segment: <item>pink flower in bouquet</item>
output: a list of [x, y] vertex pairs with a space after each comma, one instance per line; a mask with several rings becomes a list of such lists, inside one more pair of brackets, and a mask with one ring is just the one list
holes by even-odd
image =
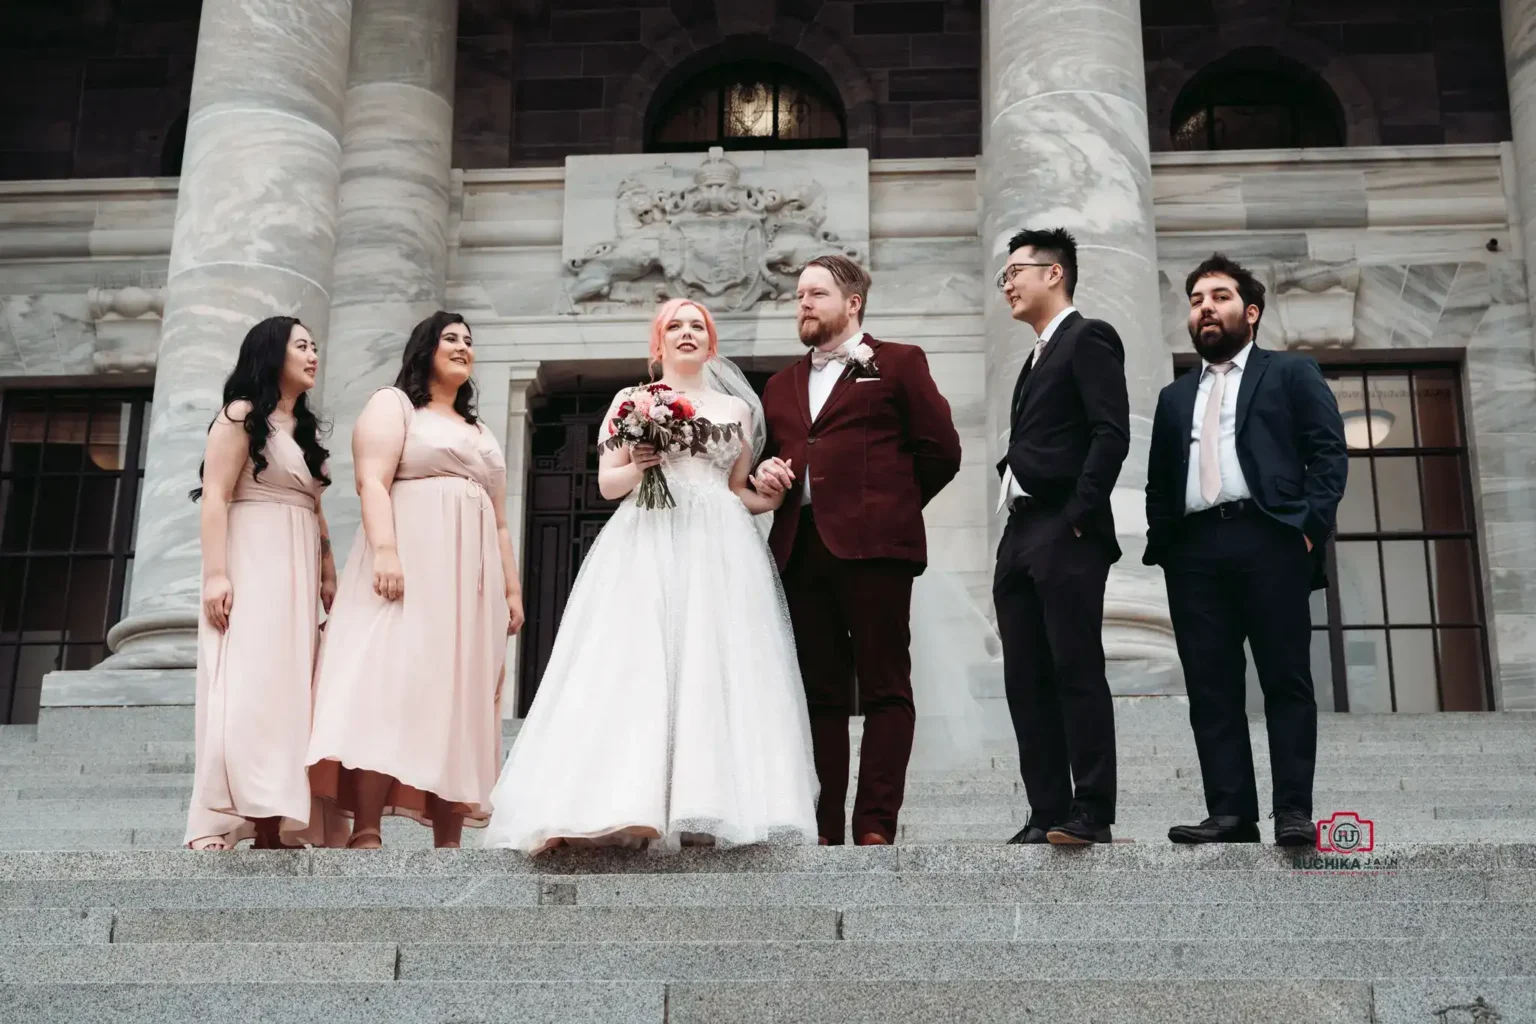
[[637, 393], [634, 399], [634, 412], [640, 419], [650, 419], [652, 409], [655, 403], [655, 396], [648, 391], [641, 390]]

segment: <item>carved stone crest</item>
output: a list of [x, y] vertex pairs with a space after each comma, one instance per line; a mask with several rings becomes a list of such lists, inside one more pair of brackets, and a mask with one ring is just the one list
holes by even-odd
[[1274, 321], [1281, 330], [1283, 347], [1298, 349], [1353, 347], [1356, 335], [1355, 309], [1360, 280], [1360, 270], [1357, 264], [1304, 260], [1278, 263], [1272, 269], [1272, 301]]
[[781, 189], [743, 183], [741, 170], [716, 146], [695, 173], [691, 185], [674, 189], [653, 189], [641, 174], [629, 175], [619, 187], [615, 217], [616, 238], [593, 245], [566, 264], [575, 278], [569, 289], [573, 306], [607, 301], [644, 306], [672, 297], [694, 297], [723, 309], [743, 311], [763, 299], [772, 300], [792, 296], [799, 271], [815, 256], [838, 252], [863, 263], [863, 252], [823, 227], [827, 218], [825, 188], [811, 179]]

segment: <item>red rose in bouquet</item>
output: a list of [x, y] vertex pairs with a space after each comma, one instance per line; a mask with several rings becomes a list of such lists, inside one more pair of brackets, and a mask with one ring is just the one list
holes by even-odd
[[[610, 436], [599, 445], [600, 449], [616, 450], [627, 445], [648, 444], [660, 451], [702, 452], [711, 439], [720, 439], [741, 433], [740, 425], [732, 423], [721, 428], [698, 416], [694, 404], [679, 392], [660, 382], [638, 385], [626, 392], [609, 424]], [[637, 505], [646, 509], [671, 508], [677, 505], [661, 467], [657, 466], [645, 470], [636, 494]]]

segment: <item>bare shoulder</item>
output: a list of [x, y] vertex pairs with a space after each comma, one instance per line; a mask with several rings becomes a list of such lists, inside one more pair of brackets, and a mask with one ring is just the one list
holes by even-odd
[[218, 422], [238, 425], [242, 425], [251, 414], [253, 409], [253, 403], [245, 399], [238, 399], [229, 403], [222, 408], [217, 419]]

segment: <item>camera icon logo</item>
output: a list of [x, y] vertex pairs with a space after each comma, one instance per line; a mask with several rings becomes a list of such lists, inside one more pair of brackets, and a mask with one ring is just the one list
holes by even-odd
[[1317, 848], [1319, 852], [1346, 855], [1369, 853], [1374, 849], [1374, 823], [1371, 819], [1363, 818], [1353, 811], [1340, 811], [1318, 822], [1317, 837]]

